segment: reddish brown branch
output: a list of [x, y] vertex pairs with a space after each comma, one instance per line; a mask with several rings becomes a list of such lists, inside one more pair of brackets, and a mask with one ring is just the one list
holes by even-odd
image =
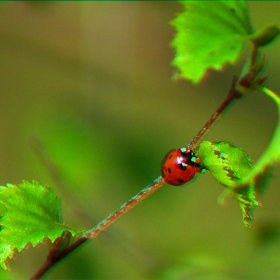
[[120, 217], [141, 201], [163, 185], [164, 181], [161, 176], [160, 176], [145, 188], [138, 193], [125, 203], [119, 208], [96, 226], [89, 231], [83, 236], [78, 239], [78, 240], [68, 247], [60, 252], [54, 249], [50, 251], [48, 256], [45, 262], [40, 269], [36, 272], [34, 276], [31, 277], [31, 280], [40, 279], [44, 275], [55, 265], [62, 259], [86, 242], [92, 238], [97, 236], [100, 232], [104, 230]]
[[45, 262], [40, 268], [30, 279], [31, 280], [35, 280], [39, 279], [43, 276], [62, 259], [67, 255], [79, 247], [87, 241], [90, 240], [86, 237], [82, 237], [77, 240], [77, 241], [67, 248], [58, 254], [57, 255], [57, 251], [53, 250], [50, 251], [48, 256]]
[[210, 129], [213, 125], [220, 117], [225, 111], [225, 110], [229, 108], [229, 105], [232, 105], [234, 100], [243, 96], [238, 90], [237, 92], [236, 86], [237, 80], [238, 80], [236, 76], [234, 76], [231, 87], [225, 100], [224, 101], [216, 111], [206, 123], [204, 127], [202, 127], [202, 128], [192, 140], [189, 145], [190, 149], [195, 149], [196, 146], [201, 139], [208, 133]]
[[[97, 236], [100, 232], [104, 230], [116, 220], [149, 195], [164, 184], [163, 178], [159, 177], [149, 185], [125, 203], [118, 209], [101, 222], [95, 227], [91, 229], [88, 233], [80, 238], [70, 246], [60, 252], [55, 250], [51, 250], [46, 261], [31, 279], [33, 280], [39, 279], [44, 275], [55, 265], [62, 259], [90, 239]], [[243, 96], [243, 94], [237, 90], [237, 85], [238, 79], [234, 77], [231, 87], [225, 100], [207, 122], [205, 125], [192, 140], [189, 145], [190, 149], [195, 149], [195, 147], [198, 143], [208, 132], [213, 125], [235, 100]], [[257, 49], [254, 49], [253, 58], [252, 56], [251, 66], [247, 74], [242, 78], [245, 85], [249, 84], [248, 89], [253, 86], [257, 75], [263, 67], [264, 60], [259, 63], [259, 65], [255, 65], [257, 54]], [[55, 169], [50, 164], [49, 169], [56, 180], [58, 177]], [[262, 80], [257, 80], [257, 84], [261, 84]]]

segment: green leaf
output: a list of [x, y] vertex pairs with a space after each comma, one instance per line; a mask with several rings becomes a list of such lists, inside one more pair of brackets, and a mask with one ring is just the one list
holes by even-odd
[[197, 154], [200, 158], [200, 163], [205, 169], [209, 170], [217, 181], [221, 184], [230, 189], [233, 189], [253, 168], [251, 160], [246, 153], [242, 149], [237, 147], [230, 142], [222, 141], [203, 141], [200, 145], [198, 149]]
[[[280, 160], [280, 97], [274, 92], [264, 87], [260, 87], [258, 88], [268, 95], [276, 102], [278, 109], [278, 123], [270, 143], [256, 164], [254, 169], [248, 174], [243, 179], [239, 185], [234, 188], [234, 191], [238, 197], [239, 194], [241, 196], [245, 193], [251, 193], [251, 196], [255, 196], [259, 193], [262, 194], [266, 188], [270, 179], [272, 170], [274, 163]], [[243, 216], [247, 214], [248, 222], [252, 221], [248, 212], [252, 211], [253, 205], [247, 201], [247, 208], [243, 209]], [[252, 190], [252, 185], [254, 187]]]
[[208, 69], [221, 70], [226, 63], [234, 63], [237, 59], [243, 47], [244, 42], [248, 39], [253, 30], [249, 17], [249, 13], [245, 1], [186, 1], [181, 3], [184, 5], [184, 11], [177, 16], [172, 22], [178, 32], [171, 44], [176, 49], [176, 54], [173, 63], [179, 70], [182, 77], [190, 80], [196, 84], [205, 76]]
[[200, 159], [200, 163], [203, 168], [210, 171], [214, 178], [221, 184], [228, 188], [230, 193], [234, 195], [239, 202], [242, 211], [244, 224], [248, 227], [253, 219], [253, 208], [260, 203], [256, 200], [256, 183], [251, 182], [241, 189], [237, 189], [243, 181], [254, 169], [251, 159], [248, 156], [243, 149], [237, 147], [230, 142], [222, 141], [212, 141], [214, 142], [204, 141], [200, 145], [196, 153]]
[[55, 194], [52, 188], [47, 186], [43, 186], [34, 181], [31, 183], [23, 181], [23, 183], [18, 185], [7, 184], [7, 186], [0, 186], [0, 210], [1, 216], [0, 223], [1, 227], [0, 234], [0, 264], [4, 269], [8, 269], [7, 264], [8, 258], [12, 258], [16, 249], [20, 252], [30, 243], [33, 247], [44, 241], [45, 238], [49, 238], [53, 242], [66, 231], [67, 231], [74, 235], [86, 231], [79, 229], [73, 229], [65, 225], [62, 220], [62, 215], [60, 199]]

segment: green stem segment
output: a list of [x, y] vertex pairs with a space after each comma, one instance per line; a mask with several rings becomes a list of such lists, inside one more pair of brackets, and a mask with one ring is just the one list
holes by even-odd
[[257, 177], [258, 175], [263, 173], [263, 170], [269, 166], [271, 166], [274, 162], [279, 160], [280, 156], [279, 142], [280, 136], [280, 96], [275, 92], [267, 88], [262, 86], [258, 86], [257, 88], [272, 98], [275, 102], [278, 108], [278, 123], [276, 128], [269, 145], [268, 146], [263, 154], [262, 154], [248, 180], [251, 178]]
[[137, 204], [162, 186], [165, 182], [161, 176], [160, 176], [146, 187], [139, 192], [125, 203], [119, 208], [102, 221], [96, 226], [90, 230], [84, 235], [80, 237], [77, 241], [62, 251], [61, 252], [51, 251], [45, 262], [39, 270], [31, 278], [31, 280], [35, 280], [39, 279], [43, 276], [55, 265], [62, 259], [86, 242], [92, 238], [97, 237], [100, 232], [104, 230], [108, 227], [115, 221], [132, 208]]
[[133, 207], [152, 193], [159, 188], [164, 184], [164, 179], [160, 176], [156, 179], [150, 184], [126, 202], [118, 209], [114, 212], [110, 214], [107, 218], [102, 221], [96, 226], [93, 228], [86, 234], [87, 238], [97, 237], [100, 232], [104, 230], [109, 226], [116, 220], [128, 211]]

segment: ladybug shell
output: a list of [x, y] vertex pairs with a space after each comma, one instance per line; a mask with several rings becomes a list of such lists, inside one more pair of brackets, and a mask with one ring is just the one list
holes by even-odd
[[184, 148], [183, 149], [172, 150], [168, 153], [166, 155], [162, 162], [162, 176], [165, 182], [169, 184], [179, 186], [177, 185], [182, 185], [192, 180], [195, 174], [200, 171], [199, 163], [199, 159], [195, 156], [192, 150]]

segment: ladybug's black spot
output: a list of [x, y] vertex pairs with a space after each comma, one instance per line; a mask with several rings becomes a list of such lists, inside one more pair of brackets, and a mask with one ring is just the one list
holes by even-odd
[[171, 174], [172, 172], [170, 168], [166, 169], [169, 171], [167, 172]]
[[179, 168], [184, 171], [187, 169], [187, 165], [185, 164], [179, 164]]
[[184, 180], [180, 179], [176, 180], [181, 183], [184, 183]]

